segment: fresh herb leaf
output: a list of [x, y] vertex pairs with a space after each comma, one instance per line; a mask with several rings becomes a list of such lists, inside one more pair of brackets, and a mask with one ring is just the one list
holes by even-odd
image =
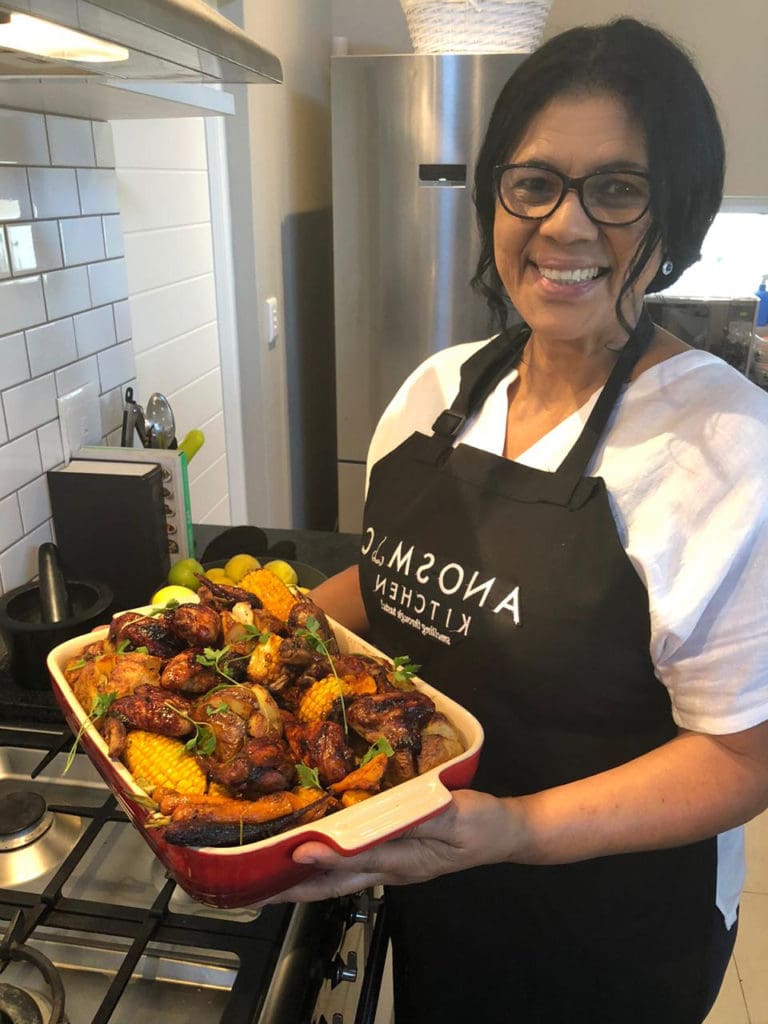
[[192, 737], [184, 743], [183, 750], [193, 754], [199, 754], [207, 756], [213, 753], [216, 747], [216, 736], [212, 727], [204, 723], [200, 723], [191, 718], [188, 714], [177, 707], [169, 701], [165, 701], [164, 706], [168, 708], [187, 721], [194, 727], [195, 731]]
[[204, 648], [203, 654], [198, 654], [196, 658], [197, 663], [204, 666], [213, 668], [216, 672], [230, 683], [237, 683], [237, 680], [227, 672], [227, 660], [225, 660], [230, 653], [230, 645], [226, 645], [220, 649], [214, 649], [210, 647]]
[[69, 669], [79, 669], [85, 666], [86, 662], [86, 658], [80, 658], [75, 662], [69, 665]]
[[133, 653], [138, 653], [148, 655], [149, 653], [148, 648], [143, 645], [136, 648]]
[[413, 676], [417, 673], [421, 666], [410, 662], [409, 657], [406, 655], [393, 658], [393, 668], [392, 681], [396, 684], [404, 684], [410, 682]]
[[251, 639], [256, 639], [259, 644], [265, 644], [270, 638], [271, 634], [268, 632], [262, 632], [257, 626], [250, 624], [245, 624], [244, 627], [246, 638]]
[[311, 788], [321, 788], [319, 778], [318, 768], [311, 768], [302, 762], [297, 762], [296, 767], [297, 775], [299, 783], [302, 787]]
[[227, 703], [223, 702], [217, 706], [207, 705], [206, 708], [206, 712], [209, 717], [221, 713], [225, 712], [230, 710], [230, 706]]
[[116, 653], [121, 655], [126, 653], [130, 647], [130, 641], [127, 639], [123, 639], [119, 644], [117, 648]]
[[146, 613], [146, 617], [156, 617], [165, 613], [165, 612], [174, 610], [180, 606], [180, 602], [175, 599], [169, 599], [164, 605], [158, 606]]
[[327, 658], [332, 672], [337, 681], [341, 706], [344, 730], [345, 734], [349, 733], [344, 696], [341, 680], [338, 674], [326, 642], [319, 632], [320, 624], [317, 619], [309, 615], [305, 621], [305, 628], [295, 629], [295, 635], [306, 640], [309, 646]]
[[103, 717], [117, 698], [118, 694], [114, 692], [98, 694], [94, 700], [91, 711], [87, 718], [83, 719], [69, 751], [63, 772], [66, 774], [73, 762], [82, 736], [89, 721], [95, 721]]
[[389, 757], [393, 756], [394, 751], [387, 739], [382, 736], [371, 745], [366, 753], [360, 761], [360, 767], [364, 766], [375, 757], [382, 753]]

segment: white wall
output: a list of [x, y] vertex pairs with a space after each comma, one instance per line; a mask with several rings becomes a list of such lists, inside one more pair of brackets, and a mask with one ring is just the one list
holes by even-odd
[[181, 118], [177, 120], [130, 120], [113, 122], [112, 127], [124, 236], [137, 379], [136, 398], [143, 406], [153, 391], [164, 393], [173, 407], [179, 441], [192, 428], [202, 429], [207, 440], [189, 467], [192, 513], [194, 522], [224, 524], [230, 523], [229, 484], [226, 455], [205, 130], [203, 118]]
[[121, 426], [123, 389], [135, 376], [117, 185], [109, 124], [0, 109], [0, 591], [6, 592], [30, 580], [37, 571], [36, 547], [52, 539], [51, 514], [45, 472], [63, 462], [63, 452], [56, 398], [92, 381], [97, 384], [100, 400], [103, 439], [111, 439]]

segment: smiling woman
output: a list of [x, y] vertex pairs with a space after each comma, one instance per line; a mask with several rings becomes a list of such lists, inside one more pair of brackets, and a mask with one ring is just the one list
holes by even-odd
[[[317, 842], [297, 848], [294, 859], [325, 868], [325, 878], [292, 889], [281, 898], [313, 899], [385, 883], [393, 938], [396, 1024], [522, 1021], [543, 1024], [700, 1024], [715, 999], [734, 940], [743, 865], [740, 825], [768, 805], [768, 396], [715, 356], [695, 350], [653, 324], [642, 300], [693, 263], [720, 201], [724, 155], [720, 129], [707, 91], [687, 56], [663, 34], [630, 18], [557, 36], [521, 64], [497, 100], [477, 165], [474, 192], [483, 245], [475, 279], [505, 328], [491, 340], [455, 345], [433, 355], [407, 379], [379, 423], [369, 453], [370, 474], [360, 564], [314, 590], [316, 602], [388, 651], [407, 651], [431, 683], [472, 710], [487, 732], [474, 790], [456, 793], [447, 813], [370, 852], [346, 859]], [[505, 327], [510, 306], [524, 322]]]

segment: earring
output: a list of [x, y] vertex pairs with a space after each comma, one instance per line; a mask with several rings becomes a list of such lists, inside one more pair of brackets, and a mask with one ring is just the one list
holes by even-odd
[[672, 259], [666, 258], [661, 267], [661, 271], [664, 276], [669, 276], [673, 273], [674, 265]]

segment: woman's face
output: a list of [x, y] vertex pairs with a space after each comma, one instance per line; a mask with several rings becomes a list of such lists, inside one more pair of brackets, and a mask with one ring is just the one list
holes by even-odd
[[[558, 208], [543, 220], [526, 220], [508, 214], [497, 200], [494, 223], [494, 255], [499, 274], [513, 304], [538, 337], [584, 344], [591, 349], [623, 338], [615, 313], [616, 300], [639, 242], [648, 227], [650, 214], [646, 213], [637, 223], [621, 227], [599, 226], [588, 218], [575, 191], [569, 191]], [[645, 136], [620, 99], [609, 93], [564, 95], [554, 98], [532, 119], [518, 146], [507, 156], [508, 163], [535, 163], [575, 178], [603, 169], [648, 170]], [[661, 258], [658, 252], [643, 272], [622, 309], [627, 320], [634, 324], [644, 289], [657, 272]]]

